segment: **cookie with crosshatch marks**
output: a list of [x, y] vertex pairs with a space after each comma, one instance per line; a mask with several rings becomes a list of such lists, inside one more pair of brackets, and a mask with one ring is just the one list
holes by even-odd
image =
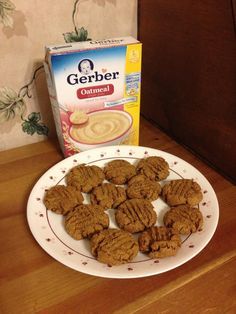
[[59, 214], [65, 215], [77, 205], [82, 204], [84, 199], [83, 200], [83, 195], [76, 188], [72, 186], [57, 185], [52, 187], [51, 187], [46, 193], [43, 201], [47, 209]]
[[140, 174], [133, 177], [128, 181], [128, 187], [126, 192], [128, 197], [130, 198], [134, 198], [147, 199], [151, 201], [153, 201], [157, 199], [161, 191], [161, 186], [157, 181], [153, 181], [148, 178], [144, 175]]
[[151, 157], [144, 158], [139, 161], [136, 168], [137, 168], [137, 172], [144, 175], [150, 179], [153, 180], [159, 181], [163, 180], [167, 178], [169, 174], [169, 166], [167, 162], [166, 162], [164, 158], [157, 156], [149, 156]]
[[91, 246], [91, 252], [96, 258], [99, 262], [107, 264], [111, 266], [116, 265], [127, 263], [132, 261], [138, 253], [138, 243], [131, 234], [125, 231], [117, 229], [107, 229], [96, 234], [92, 237], [90, 242]]
[[103, 181], [105, 177], [103, 172], [102, 169], [95, 165], [89, 166], [82, 164], [71, 169], [68, 174], [67, 173], [66, 180], [68, 185], [76, 187], [79, 190], [86, 193], [90, 192], [93, 188], [101, 184], [102, 184]]
[[97, 204], [101, 205], [105, 209], [111, 208], [115, 208], [121, 204], [122, 202], [126, 200], [126, 192], [124, 188], [111, 183], [103, 183], [103, 184], [93, 189], [90, 195], [90, 199], [92, 204]]
[[100, 231], [109, 227], [109, 217], [104, 211], [103, 207], [98, 205], [84, 204], [82, 205], [76, 206], [73, 210], [68, 213], [65, 218], [65, 229], [74, 239], [79, 240], [85, 238], [90, 238], [94, 234]]
[[194, 206], [198, 204], [203, 199], [203, 195], [201, 191], [201, 188], [198, 183], [194, 181], [191, 179], [179, 179], [177, 180], [173, 180], [163, 186], [162, 191], [162, 197], [165, 202], [169, 205], [171, 206], [175, 206], [185, 204], [190, 204], [188, 205]]
[[120, 228], [129, 232], [134, 233], [142, 231], [146, 228], [150, 227], [155, 224], [157, 219], [157, 215], [153, 208], [154, 208], [150, 201], [142, 199], [130, 199], [122, 203], [118, 208], [115, 213], [115, 218], [117, 223]]
[[158, 227], [154, 226], [142, 232], [138, 239], [139, 244], [139, 248], [142, 253], [146, 253], [149, 257], [154, 258], [159, 258], [171, 256], [175, 255], [181, 245], [181, 239], [177, 231], [171, 228], [167, 228], [163, 226]]
[[203, 224], [203, 217], [201, 212], [198, 208], [190, 207], [192, 206], [185, 204], [187, 205], [181, 205], [170, 208], [171, 209], [167, 211], [164, 216], [163, 221], [166, 227], [170, 227], [173, 228], [179, 232], [179, 233], [184, 235], [195, 232], [201, 228]]
[[118, 160], [113, 160], [107, 163], [107, 164], [104, 168], [105, 177], [109, 182], [120, 185], [127, 183], [127, 181], [131, 178], [136, 174], [136, 170], [135, 166], [129, 163], [128, 161], [120, 159], [116, 159]]

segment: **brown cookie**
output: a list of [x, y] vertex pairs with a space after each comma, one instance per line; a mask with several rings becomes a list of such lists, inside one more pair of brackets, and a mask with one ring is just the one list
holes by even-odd
[[116, 211], [115, 218], [117, 223], [120, 228], [132, 233], [142, 231], [146, 228], [153, 226], [156, 222], [157, 218], [156, 212], [153, 210], [153, 206], [150, 201], [142, 199], [130, 199], [132, 200], [127, 200], [120, 205]]
[[166, 162], [164, 158], [156, 156], [149, 156], [151, 157], [144, 158], [139, 161], [137, 165], [137, 172], [144, 175], [150, 179], [153, 180], [160, 181], [167, 178], [169, 174], [169, 166], [167, 162]]
[[121, 185], [124, 184], [132, 177], [136, 174], [136, 170], [135, 166], [130, 164], [128, 161], [124, 160], [114, 160], [110, 162], [104, 167], [104, 171], [106, 179], [111, 182], [115, 184]]
[[203, 218], [202, 214], [198, 208], [195, 208], [188, 205], [178, 205], [180, 206], [173, 207], [168, 211], [165, 214], [163, 220], [166, 227], [173, 228], [183, 235], [195, 232], [201, 228], [203, 224]]
[[59, 214], [65, 215], [77, 205], [83, 203], [83, 196], [80, 191], [76, 190], [76, 188], [71, 186], [58, 185], [51, 187], [46, 193], [44, 199], [44, 203], [47, 209]]
[[111, 208], [115, 208], [121, 204], [122, 202], [126, 200], [126, 192], [124, 188], [122, 187], [117, 186], [111, 183], [105, 183], [93, 189], [91, 194], [90, 195], [90, 199], [92, 204], [96, 204], [100, 205], [106, 209]]
[[161, 191], [161, 187], [159, 183], [157, 181], [153, 181], [148, 178], [144, 175], [136, 175], [129, 180], [128, 185], [127, 191], [127, 196], [132, 199], [133, 198], [147, 199], [151, 201], [153, 201], [157, 199]]
[[101, 233], [96, 234], [92, 237], [90, 242], [91, 244], [91, 248], [92, 254], [96, 257], [99, 262], [105, 263], [111, 266], [116, 265], [127, 263], [133, 260], [138, 253], [138, 244], [136, 240], [132, 236], [132, 235], [125, 231], [117, 229], [110, 229], [99, 232]]
[[197, 183], [190, 179], [180, 179], [176, 180], [173, 180], [163, 186], [162, 191], [162, 197], [165, 202], [169, 205], [171, 206], [175, 206], [184, 204], [188, 204], [192, 206], [199, 204], [203, 197], [200, 186]]
[[91, 237], [93, 234], [109, 227], [109, 216], [105, 213], [103, 208], [98, 205], [83, 204], [83, 205], [76, 206], [73, 210], [69, 212], [65, 219], [65, 228], [68, 233], [74, 238], [78, 240], [84, 238]]
[[103, 181], [105, 177], [103, 172], [102, 169], [97, 166], [92, 166], [80, 165], [75, 167], [70, 170], [66, 177], [67, 183], [69, 185], [74, 186], [79, 190], [86, 193], [90, 192], [93, 188], [101, 184]]
[[153, 226], [142, 233], [138, 239], [140, 252], [147, 253], [149, 257], [154, 258], [159, 258], [163, 257], [172, 256], [176, 254], [178, 249], [181, 245], [181, 240], [179, 235], [177, 231], [171, 228]]

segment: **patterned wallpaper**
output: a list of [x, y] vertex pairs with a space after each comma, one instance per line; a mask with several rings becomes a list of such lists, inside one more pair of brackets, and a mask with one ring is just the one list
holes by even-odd
[[55, 136], [55, 128], [48, 95], [44, 70], [42, 63], [44, 58], [44, 45], [56, 44], [112, 37], [127, 36], [137, 36], [137, 0], [60, 0], [26, 0], [0, 0], [0, 128], [0, 151], [40, 141]]

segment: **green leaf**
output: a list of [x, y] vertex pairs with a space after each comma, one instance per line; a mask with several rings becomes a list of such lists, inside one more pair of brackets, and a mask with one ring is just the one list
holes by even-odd
[[42, 135], [48, 135], [49, 130], [47, 126], [43, 125], [38, 125], [37, 128], [37, 134]]
[[37, 122], [41, 120], [41, 116], [39, 112], [38, 113], [34, 112], [33, 111], [30, 115], [29, 113], [28, 120], [29, 120], [33, 122]]
[[15, 9], [15, 5], [9, 0], [0, 0], [0, 22], [5, 26], [13, 27], [13, 19], [10, 15]]
[[24, 132], [32, 136], [32, 135], [36, 133], [39, 135], [45, 135], [47, 136], [49, 131], [48, 127], [41, 122], [39, 122], [41, 118], [41, 117], [40, 113], [33, 112], [28, 115], [28, 120], [24, 120], [24, 121], [22, 124], [22, 128], [23, 132]]
[[17, 93], [12, 89], [7, 87], [2, 87], [4, 88], [0, 88], [0, 123], [3, 123], [9, 120], [14, 118], [16, 116], [21, 116], [24, 114], [26, 107], [25, 103], [22, 97], [18, 97]]
[[0, 3], [0, 8], [3, 9], [10, 10], [14, 10], [15, 8], [15, 6], [11, 1], [7, 0], [1, 0]]
[[22, 128], [23, 132], [24, 132], [28, 134], [33, 135], [35, 133], [35, 129], [34, 124], [33, 126], [30, 122], [26, 121], [22, 123]]
[[63, 34], [65, 41], [65, 42], [69, 43], [70, 42], [75, 42], [88, 41], [92, 39], [90, 38], [88, 38], [88, 31], [83, 27], [79, 28], [81, 29], [77, 29], [76, 28], [77, 32], [74, 31], [65, 33]]

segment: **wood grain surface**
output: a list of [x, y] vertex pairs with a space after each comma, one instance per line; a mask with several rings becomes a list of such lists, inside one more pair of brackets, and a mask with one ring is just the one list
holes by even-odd
[[236, 196], [236, 188], [227, 180], [165, 134], [145, 120], [141, 118], [141, 138], [140, 145], [156, 148], [174, 154], [195, 166], [211, 183], [218, 197], [220, 208], [220, 220], [215, 234], [207, 246], [195, 257], [184, 265], [162, 274], [145, 278], [131, 279], [108, 279], [87, 275], [71, 269], [61, 264], [48, 255], [37, 243], [30, 232], [26, 218], [27, 199], [32, 188], [42, 174], [49, 168], [63, 158], [57, 143], [52, 141], [47, 141], [0, 153], [0, 228], [1, 232], [0, 241], [1, 248], [0, 255], [0, 313], [6, 314], [15, 313], [147, 313], [236, 313], [236, 307], [236, 233], [236, 216], [235, 212]]
[[153, 120], [173, 138], [187, 146], [226, 176], [236, 183], [236, 57], [236, 45], [235, 18], [236, 2], [231, 0], [220, 1], [210, 0], [184, 0], [180, 1], [172, 0], [139, 0], [139, 40], [143, 43], [142, 74], [142, 113], [149, 119]]

